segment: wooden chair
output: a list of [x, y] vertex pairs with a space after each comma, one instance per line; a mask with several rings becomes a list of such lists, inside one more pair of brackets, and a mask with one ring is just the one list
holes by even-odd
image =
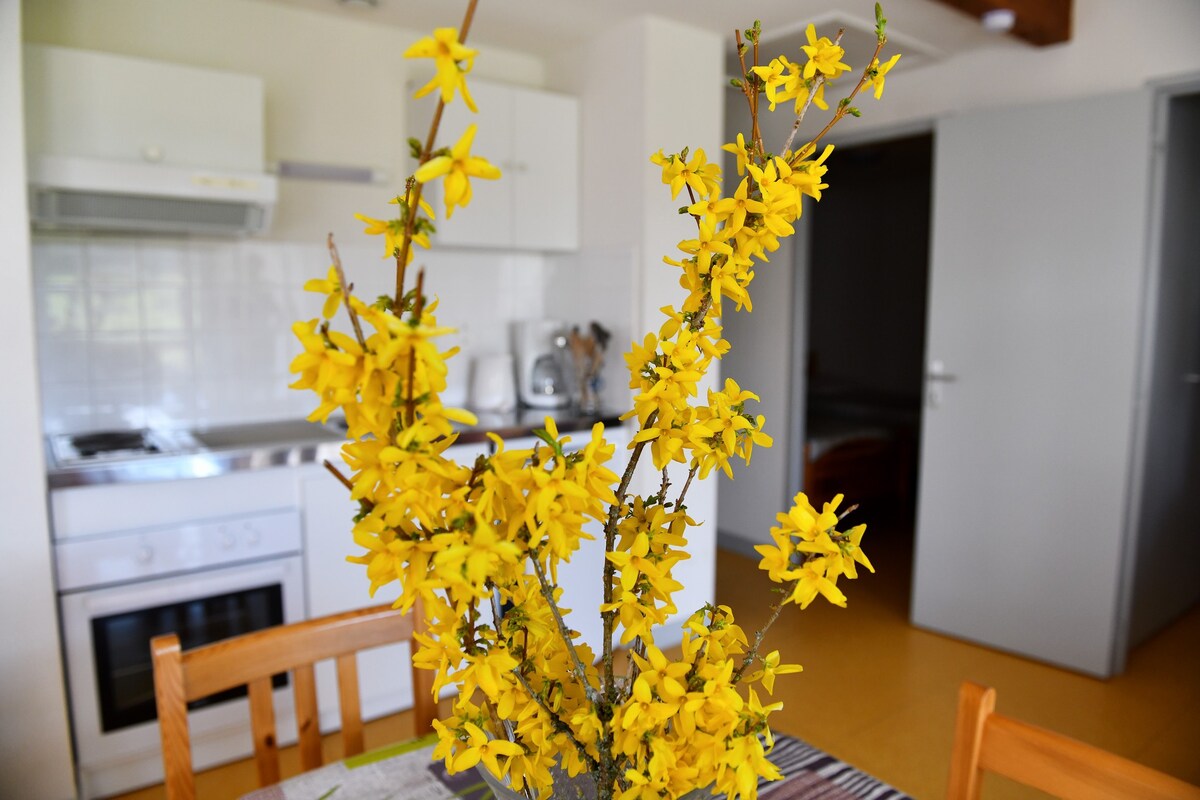
[[[176, 634], [157, 636], [151, 642], [156, 698], [168, 800], [193, 800], [195, 791], [186, 702], [244, 685], [248, 687], [252, 732], [260, 786], [280, 781], [272, 692], [272, 675], [292, 671], [301, 765], [305, 772], [323, 764], [313, 663], [336, 658], [344, 757], [363, 752], [363, 736], [356, 661], [356, 651], [411, 640], [415, 629], [425, 625], [419, 604], [410, 616], [383, 605], [266, 629], [183, 652]], [[413, 668], [414, 728], [418, 736], [432, 731], [437, 706], [432, 693], [434, 672]]]
[[965, 681], [960, 690], [947, 796], [949, 800], [978, 800], [983, 772], [993, 772], [1066, 800], [1200, 800], [1200, 788], [1103, 750], [1051, 731], [994, 713], [996, 690]]

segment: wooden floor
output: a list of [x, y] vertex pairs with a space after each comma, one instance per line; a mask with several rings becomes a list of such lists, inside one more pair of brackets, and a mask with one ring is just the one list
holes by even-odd
[[[779, 677], [775, 691], [786, 707], [772, 719], [778, 729], [800, 737], [919, 798], [938, 798], [944, 794], [958, 684], [966, 678], [997, 687], [1001, 712], [1071, 735], [1200, 785], [1200, 607], [1131, 654], [1126, 673], [1105, 682], [916, 629], [907, 622], [912, 540], [904, 535], [871, 529], [863, 543], [878, 572], [845, 585], [850, 607], [841, 610], [819, 601], [804, 612], [789, 607], [768, 637], [767, 646], [781, 651], [786, 662], [803, 664], [804, 673]], [[753, 560], [722, 551], [718, 560], [717, 601], [732, 606], [740, 622], [751, 634], [774, 598]], [[252, 762], [246, 760], [198, 775], [200, 798], [235, 798], [257, 786]], [[376, 747], [411, 735], [406, 713], [367, 725], [367, 747]], [[1044, 797], [989, 775], [982, 794], [986, 800]], [[125, 800], [156, 800], [165, 797], [160, 786], [121, 796]], [[294, 748], [285, 754], [284, 775], [296, 771]], [[337, 757], [337, 738], [328, 736], [326, 752]]]

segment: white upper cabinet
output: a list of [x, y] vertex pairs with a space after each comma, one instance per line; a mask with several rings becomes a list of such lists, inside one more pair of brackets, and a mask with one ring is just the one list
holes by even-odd
[[25, 46], [26, 117], [28, 148], [32, 154], [260, 172], [264, 165], [264, 91], [262, 78], [99, 52], [32, 44]]
[[[579, 235], [579, 106], [577, 98], [540, 91], [472, 80], [469, 87], [480, 113], [472, 113], [458, 98], [444, 111], [438, 142], [451, 147], [472, 123], [479, 127], [470, 152], [485, 158], [500, 168], [503, 177], [497, 181], [471, 179], [472, 198], [468, 208], [456, 208], [453, 218], [446, 220], [440, 180], [426, 187], [425, 194], [438, 216], [436, 241], [442, 245], [550, 251], [577, 250]], [[409, 126], [412, 135], [424, 141], [435, 100], [432, 94], [410, 105]]]

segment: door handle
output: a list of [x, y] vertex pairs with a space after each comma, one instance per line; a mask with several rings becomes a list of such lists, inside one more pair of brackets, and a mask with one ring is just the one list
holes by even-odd
[[1185, 373], [1182, 378], [1184, 383], [1190, 385], [1200, 385], [1200, 373], [1196, 373]]
[[926, 375], [927, 380], [934, 382], [950, 383], [957, 380], [959, 376], [947, 372], [944, 363], [939, 360], [930, 361], [929, 369]]
[[930, 360], [926, 378], [928, 383], [927, 392], [927, 402], [929, 407], [933, 409], [940, 408], [944, 399], [942, 385], [957, 381], [957, 376], [946, 371], [944, 363], [939, 360]]

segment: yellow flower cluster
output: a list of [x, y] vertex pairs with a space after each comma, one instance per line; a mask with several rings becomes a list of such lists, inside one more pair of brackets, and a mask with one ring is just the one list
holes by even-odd
[[[719, 388], [705, 388], [705, 375], [730, 350], [719, 321], [726, 300], [748, 311], [754, 267], [793, 232], [806, 198], [821, 199], [830, 145], [817, 154], [819, 138], [773, 156], [741, 134], [723, 149], [735, 156], [739, 181], [731, 194], [723, 193], [720, 168], [701, 150], [652, 157], [674, 199], [686, 191], [697, 233], [677, 245], [682, 257], [663, 259], [680, 270], [682, 305], [663, 307], [664, 322], [626, 354], [636, 429], [622, 476], [608, 468], [615, 451], [598, 423], [578, 449], [547, 419], [537, 447], [512, 451], [495, 435], [493, 454], [463, 465], [446, 456], [459, 424], [474, 424], [471, 413], [442, 405], [450, 351], [436, 345], [445, 332], [424, 294], [423, 273], [413, 291], [403, 291], [413, 243], [429, 247], [434, 211], [420, 198], [425, 183], [443, 179], [447, 215], [471, 201], [470, 178], [500, 178], [499, 169], [470, 152], [477, 128], [472, 124], [451, 148], [413, 145], [420, 164], [396, 202], [398, 219], [378, 220], [360, 215], [368, 233], [385, 236], [385, 256], [397, 259], [397, 294], [368, 305], [352, 295], [336, 256], [327, 276], [304, 285], [325, 298], [320, 318], [294, 324], [303, 351], [293, 360], [294, 386], [319, 396], [312, 421], [344, 413], [350, 440], [343, 448], [349, 494], [359, 505], [352, 534], [373, 593], [395, 583], [397, 607], [421, 606], [428, 620], [413, 662], [435, 672], [435, 693], [451, 683], [459, 689], [452, 715], [435, 723], [440, 740], [435, 752], [453, 772], [481, 765], [519, 790], [544, 799], [553, 793], [552, 767], [592, 775], [602, 799], [678, 798], [700, 787], [735, 798], [755, 798], [759, 780], [780, 777], [767, 755], [773, 743], [768, 717], [782, 705], [762, 702], [760, 690], [772, 695], [776, 677], [801, 670], [759, 650], [766, 627], [749, 640], [726, 607], [707, 606], [687, 619], [678, 656], [655, 646], [655, 629], [677, 616], [675, 567], [687, 558], [687, 489], [717, 469], [732, 478], [735, 457], [749, 463], [754, 446], [771, 446], [762, 418], [747, 407], [759, 397], [730, 378]], [[817, 512], [802, 493], [771, 533], [774, 544], [759, 546], [764, 572], [786, 592], [770, 620], [789, 602], [806, 608], [818, 594], [844, 606], [837, 580], [856, 577], [856, 564], [872, 568], [860, 548], [864, 525], [838, 532], [840, 495]], [[819, 108], [826, 83], [845, 71], [842, 48], [809, 27], [803, 68], [782, 57], [747, 70], [745, 78], [757, 138], [757, 96], [761, 87], [772, 107], [794, 98], [802, 115], [810, 92]], [[602, 525], [605, 551], [602, 606], [579, 611], [602, 615], [606, 637], [596, 653], [570, 627], [558, 584], [558, 568], [577, 553], [589, 522]], [[442, 103], [459, 95], [473, 109], [465, 79], [476, 54], [445, 27], [410, 48], [406, 56], [433, 58], [437, 73], [417, 96], [438, 90]], [[644, 497], [629, 492], [630, 477], [644, 449], [664, 476], [659, 493]], [[855, 110], [848, 103], [865, 86], [879, 91], [895, 59], [881, 65], [877, 53], [852, 95], [839, 105], [834, 121]], [[676, 462], [688, 468], [687, 484], [669, 499], [666, 468]], [[629, 647], [628, 672], [615, 675], [613, 640]], [[353, 326], [350, 333], [333, 330], [330, 320], [343, 309]]]
[[780, 526], [770, 529], [775, 545], [761, 545], [754, 547], [763, 557], [759, 568], [767, 571], [772, 581], [789, 585], [790, 591], [784, 602], [796, 603], [805, 609], [819, 593], [833, 604], [845, 607], [847, 598], [835, 585], [839, 577], [857, 578], [856, 562], [873, 572], [873, 568], [860, 546], [866, 525], [858, 525], [845, 532], [836, 531], [839, 520], [836, 510], [844, 497], [839, 494], [818, 513], [811, 505], [806, 494], [796, 494], [793, 507], [787, 512], [776, 515]]

